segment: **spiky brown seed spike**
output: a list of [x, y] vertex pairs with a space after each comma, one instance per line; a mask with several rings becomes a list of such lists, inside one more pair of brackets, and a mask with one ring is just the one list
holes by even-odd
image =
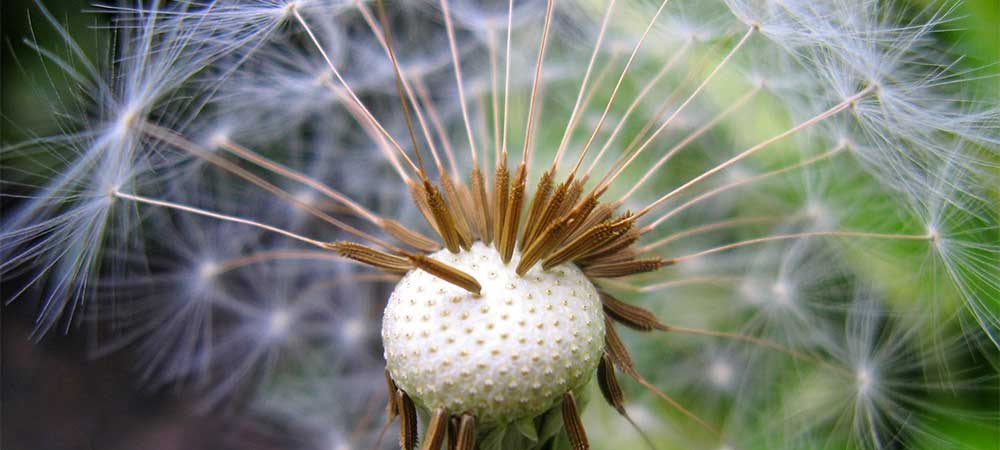
[[615, 330], [613, 322], [610, 317], [606, 316], [605, 339], [606, 351], [616, 366], [625, 373], [635, 378], [642, 378], [635, 369], [634, 364], [629, 353]]
[[423, 190], [435, 224], [438, 232], [444, 241], [446, 248], [453, 253], [459, 253], [461, 245], [461, 239], [455, 224], [453, 215], [440, 191], [428, 180], [423, 180]]
[[440, 243], [406, 227], [397, 221], [390, 219], [382, 219], [380, 224], [387, 233], [407, 245], [415, 249], [425, 252], [435, 252], [441, 248]]
[[627, 247], [616, 252], [607, 254], [596, 258], [591, 259], [589, 258], [579, 259], [573, 262], [579, 267], [584, 268], [591, 266], [602, 266], [615, 263], [622, 263], [634, 260], [638, 254], [634, 248], [630, 247]]
[[448, 415], [444, 409], [439, 408], [434, 411], [428, 424], [426, 433], [423, 442], [421, 446], [421, 450], [439, 450], [444, 440], [447, 430], [449, 419]]
[[482, 172], [479, 167], [473, 169], [471, 177], [472, 183], [472, 193], [475, 200], [475, 207], [476, 223], [480, 237], [487, 246], [493, 242], [493, 237], [491, 213], [490, 202]]
[[386, 412], [389, 419], [390, 420], [395, 417], [399, 412], [396, 395], [397, 387], [391, 376], [391, 375], [387, 368], [384, 372], [386, 384], [387, 384], [388, 399], [386, 407]]
[[509, 180], [510, 176], [506, 162], [507, 156], [505, 152], [497, 163], [498, 163], [494, 176], [494, 184], [492, 208], [492, 231], [494, 239], [498, 244], [501, 237], [501, 232], [505, 218], [505, 213], [507, 209], [507, 203], [509, 199]]
[[658, 257], [638, 259], [621, 262], [613, 262], [588, 265], [584, 271], [587, 276], [597, 278], [617, 278], [642, 273], [654, 271], [665, 266], [673, 263], [670, 261], [666, 261]]
[[543, 233], [533, 241], [523, 253], [516, 269], [518, 275], [523, 276], [539, 261], [548, 255], [555, 247], [561, 239], [565, 231], [565, 229], [572, 225], [572, 220], [568, 218], [563, 218], [550, 225], [548, 225]]
[[582, 194], [584, 186], [584, 180], [574, 180], [570, 186], [567, 192], [565, 199], [562, 203], [561, 210], [559, 211], [559, 215], [563, 215], [567, 214], [576, 206]]
[[460, 244], [463, 249], [467, 250], [471, 247], [472, 237], [470, 225], [466, 221], [465, 215], [462, 211], [464, 210], [458, 191], [453, 181], [445, 170], [440, 170], [440, 180], [444, 190], [445, 197], [451, 215]]
[[457, 440], [459, 424], [459, 420], [458, 416], [452, 416], [449, 421], [448, 426], [448, 441], [447, 450], [457, 450]]
[[479, 282], [472, 276], [460, 270], [427, 256], [420, 254], [408, 254], [407, 256], [417, 268], [421, 269], [436, 277], [460, 287], [474, 294], [480, 294], [482, 288]]
[[587, 439], [584, 427], [580, 418], [579, 410], [572, 392], [566, 392], [563, 397], [562, 406], [562, 418], [573, 450], [589, 450], [589, 443]]
[[409, 396], [403, 390], [397, 390], [396, 394], [400, 415], [400, 446], [402, 450], [414, 450], [416, 445], [417, 437], [417, 420], [415, 406]]
[[411, 197], [414, 201], [425, 220], [440, 237], [440, 231], [427, 200], [427, 195], [422, 184], [411, 180], [407, 182]]
[[469, 227], [472, 238], [481, 240], [480, 231], [477, 222], [477, 212], [478, 208], [472, 192], [466, 184], [461, 182], [456, 182], [456, 186], [461, 206], [459, 209]]
[[415, 266], [409, 259], [402, 257], [386, 253], [364, 245], [346, 241], [340, 241], [325, 245], [336, 252], [343, 257], [386, 270], [396, 272], [406, 272], [413, 269]]
[[598, 204], [596, 197], [589, 195], [566, 212], [565, 217], [573, 218], [573, 226], [567, 229], [564, 237], [560, 240], [559, 244], [565, 244], [577, 237], [585, 230], [581, 226], [587, 222], [587, 218]]
[[628, 417], [627, 412], [624, 406], [624, 395], [622, 390], [615, 375], [613, 363], [609, 354], [605, 352], [598, 367], [597, 378], [599, 387], [606, 401], [617, 411], [623, 416]]
[[502, 233], [498, 238], [500, 244], [499, 249], [501, 255], [501, 259], [505, 264], [510, 262], [516, 245], [516, 241], [523, 203], [526, 184], [526, 164], [521, 161], [515, 174], [514, 180], [511, 186], [506, 210], [504, 217]]
[[476, 430], [475, 417], [467, 413], [461, 416], [459, 423], [457, 439], [456, 450], [473, 450], [476, 443]]
[[549, 169], [544, 172], [540, 178], [530, 205], [521, 240], [519, 242], [519, 247], [523, 252], [527, 247], [531, 240], [533, 240], [537, 234], [543, 231], [544, 225], [540, 222], [542, 213], [543, 213], [553, 189], [553, 170]]
[[617, 237], [611, 241], [584, 255], [576, 259], [575, 262], [590, 262], [601, 258], [618, 254], [624, 251], [635, 243], [641, 235], [641, 231], [632, 226], [625, 233]]
[[603, 291], [599, 291], [600, 298], [606, 315], [612, 319], [630, 328], [640, 331], [649, 331], [656, 330], [669, 331], [669, 327], [659, 321], [655, 314], [644, 308], [626, 303]]
[[[531, 240], [534, 241], [541, 238], [546, 228], [560, 217], [559, 213], [561, 210], [562, 204], [566, 198], [566, 195], [572, 181], [572, 174], [568, 179], [558, 185], [545, 206], [538, 221], [539, 230]], [[529, 242], [524, 245], [526, 249], [531, 246], [534, 242]]]
[[543, 264], [543, 268], [547, 270], [558, 265], [578, 258], [614, 240], [627, 232], [633, 226], [634, 218], [630, 213], [626, 212], [621, 218], [603, 223], [591, 228], [572, 241], [568, 243], [548, 257]]

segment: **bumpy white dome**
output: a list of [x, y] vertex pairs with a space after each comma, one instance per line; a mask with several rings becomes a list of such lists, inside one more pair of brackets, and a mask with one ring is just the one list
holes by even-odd
[[384, 314], [382, 334], [388, 368], [396, 383], [418, 403], [430, 409], [443, 408], [453, 414], [472, 412], [480, 423], [506, 422], [541, 414], [565, 393], [586, 383], [597, 366], [604, 347], [605, 328], [601, 304], [595, 287], [578, 268], [568, 263], [544, 272], [538, 264], [522, 278], [514, 272], [519, 256], [515, 255], [510, 265], [504, 265], [495, 249], [478, 242], [469, 250], [455, 255], [443, 250], [430, 256], [475, 276], [482, 286], [482, 294], [477, 296], [420, 270], [412, 270], [401, 280], [392, 294]]

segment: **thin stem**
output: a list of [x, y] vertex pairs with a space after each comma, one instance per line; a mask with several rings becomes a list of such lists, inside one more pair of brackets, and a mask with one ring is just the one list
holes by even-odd
[[[679, 151], [701, 136], [735, 111], [760, 92], [760, 87], [755, 87], [740, 97], [724, 110], [690, 134], [665, 153], [621, 199], [624, 202], [630, 197], [670, 159], [674, 155]], [[624, 170], [628, 163], [626, 163], [608, 180], [606, 184], [611, 184]]]
[[329, 249], [328, 244], [324, 242], [299, 235], [277, 227], [247, 219], [229, 215], [214, 212], [181, 204], [130, 194], [116, 190], [111, 193], [114, 197], [129, 200], [140, 203], [163, 207], [195, 214], [225, 221], [247, 225], [280, 234], [312, 245], [320, 248]]
[[692, 277], [672, 280], [664, 282], [637, 287], [637, 291], [641, 293], [646, 293], [669, 288], [674, 287], [690, 285], [705, 284], [735, 283], [746, 279], [740, 276], [699, 276], [697, 277]]
[[[425, 123], [424, 115], [413, 93], [412, 87], [397, 63], [394, 52], [390, 45], [391, 35], [383, 32], [383, 29], [378, 24], [368, 8], [364, 4], [361, 0], [355, 0], [355, 4], [361, 13], [363, 18], [392, 62], [397, 76], [397, 83], [402, 85], [402, 89], [413, 108], [432, 153], [436, 165], [439, 169], [442, 167], [439, 155]], [[409, 115], [403, 99], [402, 93], [399, 93], [404, 110], [404, 115]], [[411, 139], [414, 139], [414, 147], [418, 153], [419, 158], [419, 149], [416, 144], [414, 137], [411, 134]], [[409, 130], [412, 134], [412, 126], [408, 121]]]
[[386, 158], [404, 183], [408, 185], [411, 179], [402, 166], [397, 155], [385, 137], [378, 129], [372, 119], [365, 115], [361, 109], [345, 95], [342, 89], [333, 84], [334, 83], [324, 76], [323, 84], [335, 94], [345, 101], [344, 106], [351, 115], [362, 127], [365, 132], [375, 143], [379, 150]]
[[[388, 25], [388, 21], [384, 5], [384, 0], [376, 0], [377, 5], [380, 18], [384, 25], [382, 29], [385, 41], [385, 49], [388, 53], [394, 73], [394, 80], [408, 135], [414, 150], [421, 179], [427, 180], [427, 175], [419, 144], [415, 134], [409, 110], [408, 101], [404, 92], [402, 72], [398, 63], [393, 46], [391, 29]], [[412, 101], [412, 94], [410, 98]]]
[[310, 39], [321, 55], [327, 65], [348, 94], [351, 100], [376, 128], [380, 131], [396, 150], [404, 159], [415, 173], [421, 173], [416, 164], [411, 160], [400, 145], [363, 104], [350, 86], [342, 76], [317, 38], [311, 28], [300, 13], [297, 8], [292, 8], [292, 12], [296, 19], [301, 25], [306, 32]]
[[[779, 223], [806, 217], [806, 213], [801, 215], [786, 217], [765, 216], [745, 217], [705, 224], [685, 230], [674, 233], [652, 243], [637, 249], [637, 253], [646, 253], [682, 238], [707, 232], [747, 225], [756, 224]], [[646, 226], [642, 231], [643, 233], [651, 231], [652, 227]]]
[[538, 91], [542, 76], [541, 72], [544, 60], [544, 56], [547, 45], [554, 5], [554, 0], [548, 0], [542, 36], [537, 58], [534, 77], [530, 94], [524, 142], [524, 146], [521, 159], [523, 163], [527, 162], [530, 149], [530, 145], [534, 122], [536, 96]]
[[274, 250], [257, 252], [249, 255], [232, 258], [224, 261], [215, 266], [211, 273], [218, 274], [234, 270], [238, 268], [262, 262], [277, 260], [300, 259], [309, 259], [339, 261], [343, 262], [358, 263], [353, 260], [344, 258], [337, 254], [329, 251], [295, 250]]
[[448, 5], [448, 0], [441, 0], [441, 5], [445, 23], [456, 81], [464, 124], [467, 134], [473, 167], [478, 167], [478, 155], [468, 115], [461, 70], [455, 39], [453, 25]]
[[824, 236], [831, 237], [853, 237], [878, 239], [930, 241], [935, 237], [929, 234], [923, 234], [919, 235], [911, 234], [904, 234], [882, 233], [858, 231], [843, 231], [833, 230], [831, 231], [818, 231], [782, 234], [746, 240], [732, 243], [685, 255], [671, 259], [670, 262], [677, 263], [707, 255], [741, 247], [775, 241]]
[[659, 199], [641, 210], [636, 216], [641, 217], [653, 209], [687, 189], [720, 171], [725, 169], [768, 146], [787, 137], [826, 119], [846, 109], [862, 98], [875, 91], [875, 84], [868, 87], [831, 108], [781, 133], [751, 147], [721, 164], [705, 172], [663, 196]]
[[664, 0], [659, 7], [649, 22], [640, 38], [634, 47], [625, 65], [597, 124], [591, 135], [581, 151], [577, 161], [571, 173], [575, 173], [578, 169], [590, 147], [593, 143], [607, 117], [610, 109], [634, 59], [653, 26], [667, 4], [669, 0]]
[[616, 0], [611, 0], [609, 3], [602, 21], [601, 27], [596, 41], [583, 79], [580, 86], [576, 100], [555, 157], [553, 166], [557, 166], [569, 141], [571, 130], [579, 113], [586, 88], [588, 84], [597, 55], [603, 41], [606, 31]]
[[666, 220], [694, 205], [723, 192], [736, 188], [748, 185], [779, 175], [799, 169], [828, 159], [840, 153], [846, 148], [846, 144], [841, 144], [831, 150], [811, 158], [805, 160], [790, 166], [745, 179], [732, 182], [708, 191], [697, 196], [677, 207], [669, 211], [649, 225], [648, 229], [654, 229]]
[[309, 213], [315, 217], [328, 223], [345, 232], [388, 249], [396, 250], [395, 247], [322, 211], [311, 205], [298, 199], [290, 193], [242, 167], [203, 148], [171, 130], [148, 122], [143, 122], [135, 125], [145, 134], [202, 159], [247, 181], [278, 197], [292, 205]]
[[444, 127], [443, 122], [431, 98], [426, 85], [421, 76], [415, 75], [414, 80], [417, 93], [425, 107], [430, 117], [431, 123], [438, 137], [441, 141], [454, 179], [460, 179], [455, 156], [451, 145], [450, 140]]
[[[509, 98], [510, 66], [511, 46], [512, 28], [513, 0], [510, 0], [508, 6], [505, 63], [503, 120], [502, 140], [501, 144], [500, 155], [507, 155], [507, 141], [509, 118]], [[499, 165], [497, 160], [496, 164]], [[497, 159], [499, 160], [499, 154]]]
[[692, 328], [672, 325], [668, 325], [666, 331], [704, 336], [721, 338], [745, 342], [779, 352], [800, 360], [823, 365], [843, 375], [850, 377], [855, 376], [850, 371], [842, 367], [812, 356], [805, 354], [773, 341], [766, 339], [738, 333], [725, 332], [696, 328]]
[[347, 207], [356, 214], [377, 225], [381, 224], [381, 219], [376, 215], [355, 202], [345, 195], [329, 187], [315, 179], [270, 160], [246, 148], [241, 146], [225, 137], [217, 139], [217, 144], [228, 151], [259, 166], [288, 178], [302, 183], [314, 189]]
[[[661, 68], [657, 73], [643, 88], [637, 96], [633, 100], [609, 137], [587, 169], [586, 174], [591, 174], [599, 161], [601, 160], [618, 135], [624, 128], [632, 114], [641, 102], [664, 76], [671, 71], [676, 64], [683, 59], [683, 57], [691, 47], [693, 40], [687, 40], [671, 57]], [[668, 99], [672, 98], [672, 94]]]
[[500, 148], [500, 131], [499, 94], [497, 68], [496, 32], [490, 27], [488, 34], [488, 46], [490, 63], [491, 85], [491, 100], [493, 129], [492, 133], [494, 140], [494, 158], [499, 160]]
[[750, 27], [737, 44], [730, 51], [702, 81], [690, 95], [685, 100], [640, 146], [633, 154], [625, 164], [621, 166], [615, 175], [604, 184], [609, 184], [637, 158], [659, 135], [670, 123], [684, 111], [687, 107], [715, 77], [734, 55], [742, 48], [757, 29], [756, 27]]

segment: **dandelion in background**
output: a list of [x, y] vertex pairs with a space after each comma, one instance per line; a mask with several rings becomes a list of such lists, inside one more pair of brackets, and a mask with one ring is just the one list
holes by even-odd
[[[402, 449], [585, 449], [593, 438], [618, 446], [730, 448], [870, 448], [957, 444], [923, 421], [944, 409], [919, 397], [929, 391], [987, 390], [995, 375], [985, 362], [975, 378], [953, 369], [951, 354], [977, 348], [995, 354], [1000, 316], [1000, 255], [994, 185], [998, 150], [997, 105], [972, 102], [959, 86], [973, 74], [955, 73], [933, 34], [949, 22], [949, 7], [921, 12], [905, 23], [893, 4], [856, 0], [826, 2], [478, 2], [447, 0], [409, 3], [303, 0], [112, 6], [115, 53], [101, 69], [65, 34], [66, 56], [31, 45], [86, 95], [61, 105], [64, 134], [7, 147], [4, 163], [19, 175], [5, 189], [22, 198], [3, 224], [3, 274], [21, 284], [6, 299], [39, 295], [38, 335], [79, 322], [85, 309], [120, 322], [122, 331], [97, 343], [105, 351], [134, 348], [142, 381], [151, 385], [194, 383], [210, 408], [233, 396], [251, 396], [244, 409], [292, 428], [303, 448], [381, 448], [388, 426], [398, 419]], [[587, 435], [580, 413], [594, 390], [634, 429], [633, 438]], [[679, 424], [677, 429], [651, 430], [651, 417]], [[59, 30], [58, 22], [39, 5], [40, 14]]]

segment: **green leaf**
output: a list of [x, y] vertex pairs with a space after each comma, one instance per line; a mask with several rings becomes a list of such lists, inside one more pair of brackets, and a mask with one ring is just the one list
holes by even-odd
[[501, 450], [504, 436], [506, 433], [506, 426], [498, 426], [486, 434], [482, 441], [480, 448], [483, 450]]
[[561, 411], [561, 408], [556, 407], [551, 409], [545, 413], [542, 419], [541, 432], [539, 436], [540, 440], [546, 440], [554, 436], [563, 429], [563, 423]]
[[534, 423], [533, 418], [529, 417], [514, 422], [514, 424], [517, 429], [522, 435], [528, 439], [533, 442], [538, 442], [538, 435], [536, 427]]

